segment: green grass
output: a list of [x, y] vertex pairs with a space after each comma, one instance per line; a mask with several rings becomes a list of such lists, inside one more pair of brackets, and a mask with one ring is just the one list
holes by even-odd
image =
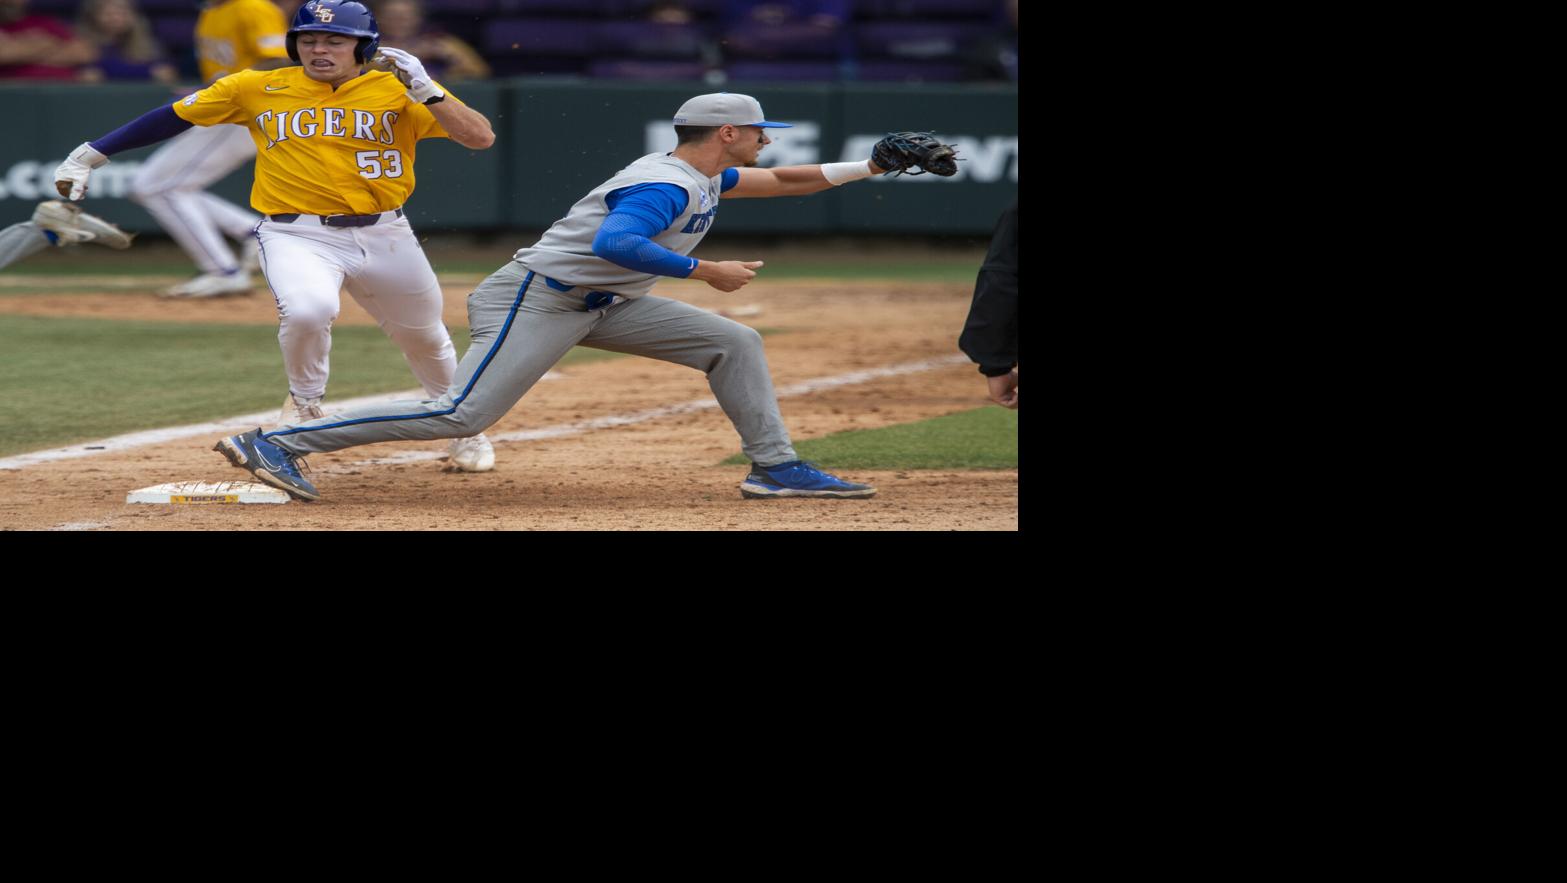
[[[0, 406], [0, 457], [140, 430], [207, 421], [227, 416], [279, 408], [287, 391], [275, 327], [260, 325], [214, 325], [9, 316], [0, 316]], [[398, 349], [375, 327], [340, 326], [334, 329], [329, 401], [418, 387]], [[614, 353], [576, 348], [561, 361], [564, 366], [620, 356]], [[468, 348], [467, 329], [455, 326], [450, 330], [460, 355]]]
[[[872, 280], [955, 282], [973, 283], [984, 255], [955, 257], [902, 254], [816, 260], [789, 255], [765, 256], [766, 265], [761, 272], [765, 279], [829, 278], [855, 281]], [[192, 265], [180, 255], [113, 254], [99, 251], [74, 260], [65, 259], [76, 255], [52, 255], [33, 259], [10, 269], [11, 274], [40, 277], [37, 285], [1, 288], [0, 293], [35, 293], [65, 286], [82, 287], [70, 278], [84, 274], [95, 276], [125, 276], [130, 284], [143, 277], [167, 277], [176, 281], [194, 275]], [[445, 259], [432, 254], [432, 264], [439, 276], [486, 277], [504, 264], [510, 255], [506, 249], [499, 249], [493, 258], [462, 257]], [[723, 259], [715, 253], [709, 259]]]
[[[928, 420], [878, 429], [840, 432], [822, 438], [794, 443], [801, 458], [818, 462], [829, 471], [854, 469], [877, 470], [914, 469], [1018, 469], [1018, 412], [994, 405]], [[749, 461], [741, 454], [726, 459], [723, 465], [742, 465]]]
[[125, 276], [167, 276], [183, 279], [196, 275], [197, 271], [190, 262], [177, 260], [156, 261], [102, 260], [94, 261], [79, 261], [70, 263], [36, 260], [16, 265], [11, 272], [17, 275], [57, 277], [69, 277], [84, 274], [94, 276], [116, 275]]
[[[176, 259], [160, 260], [100, 260], [92, 262], [65, 263], [35, 261], [17, 265], [11, 271], [14, 275], [57, 278], [65, 282], [76, 275], [144, 277], [164, 276], [176, 279], [188, 279], [197, 272], [190, 262]], [[433, 263], [438, 274], [459, 274], [487, 276], [505, 264], [505, 256], [493, 261], [450, 261]]]
[[45, 294], [55, 298], [94, 296], [107, 293], [137, 295], [147, 294], [187, 280], [191, 276], [140, 276], [124, 275], [105, 277], [90, 281], [82, 275], [74, 275], [55, 278], [31, 277], [25, 285], [13, 283], [0, 286], [0, 298], [13, 297], [24, 297]]

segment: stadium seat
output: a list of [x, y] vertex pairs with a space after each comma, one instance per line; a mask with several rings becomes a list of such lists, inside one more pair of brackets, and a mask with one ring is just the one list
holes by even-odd
[[862, 81], [879, 82], [957, 82], [965, 79], [968, 71], [965, 65], [956, 63], [936, 62], [868, 61], [858, 64], [858, 79]]
[[726, 65], [726, 72], [730, 79], [739, 81], [792, 82], [810, 82], [831, 81], [838, 79], [840, 72], [838, 63], [834, 61], [738, 61]]
[[601, 18], [615, 14], [620, 3], [609, 0], [494, 0], [496, 5], [495, 12], [500, 15], [509, 16], [588, 17]]
[[1003, 4], [997, 0], [858, 0], [855, 9], [856, 17], [862, 19], [895, 19], [906, 20], [961, 19], [988, 21], [1000, 20], [1003, 15]]
[[735, 26], [723, 35], [723, 46], [726, 57], [738, 59], [760, 59], [779, 60], [833, 58], [840, 56], [841, 42], [839, 33], [805, 24], [774, 25], [746, 23]]
[[481, 48], [497, 76], [540, 74], [580, 74], [598, 52], [599, 44], [596, 22], [537, 19], [504, 19], [487, 23], [483, 28]]
[[424, 0], [424, 10], [427, 17], [452, 16], [474, 16], [489, 15], [495, 13], [497, 0]]
[[485, 25], [483, 33], [483, 50], [486, 54], [498, 56], [566, 56], [587, 57], [595, 54], [599, 47], [597, 29], [594, 23], [540, 19], [505, 19], [490, 22]]
[[624, 79], [646, 81], [701, 81], [706, 73], [706, 65], [700, 62], [651, 60], [623, 60], [619, 61], [594, 61], [587, 70], [589, 76], [608, 79]]
[[667, 25], [635, 21], [605, 23], [599, 27], [600, 51], [607, 54], [614, 53], [628, 58], [701, 60], [703, 56], [704, 45], [711, 39], [704, 28], [698, 25]]
[[151, 23], [154, 35], [167, 54], [172, 57], [190, 53], [194, 44], [194, 36], [195, 18], [187, 15], [169, 17], [163, 16], [152, 18]]
[[[642, 18], [658, 0], [608, 0], [608, 4], [614, 7], [612, 14], [626, 18]], [[716, 18], [723, 10], [725, 0], [682, 0], [682, 5], [692, 13], [695, 18], [708, 20]]]
[[879, 22], [858, 24], [855, 28], [854, 35], [861, 59], [941, 60], [957, 57], [964, 46], [993, 30], [987, 25], [920, 23], [904, 22], [893, 23]]

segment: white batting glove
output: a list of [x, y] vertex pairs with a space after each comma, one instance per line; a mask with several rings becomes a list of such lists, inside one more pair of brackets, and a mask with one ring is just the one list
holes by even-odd
[[423, 105], [433, 98], [444, 98], [445, 93], [435, 83], [426, 71], [422, 63], [414, 56], [404, 51], [393, 48], [382, 48], [378, 54], [394, 66], [394, 74], [407, 88], [407, 94], [410, 99]]
[[89, 143], [83, 143], [74, 150], [55, 172], [55, 184], [57, 192], [73, 201], [80, 201], [85, 195], [91, 170], [109, 163], [108, 157], [91, 147]]

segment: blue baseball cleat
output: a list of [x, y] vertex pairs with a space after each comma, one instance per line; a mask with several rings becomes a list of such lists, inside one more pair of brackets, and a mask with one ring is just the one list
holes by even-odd
[[259, 429], [220, 440], [213, 450], [225, 455], [232, 465], [245, 469], [264, 482], [279, 488], [300, 499], [310, 501], [318, 500], [320, 496], [315, 487], [303, 477], [300, 470], [301, 458], [263, 439]]
[[847, 482], [820, 470], [810, 463], [802, 460], [766, 467], [753, 463], [751, 472], [740, 486], [742, 497], [749, 498], [799, 497], [853, 498], [869, 498], [877, 492], [869, 485]]

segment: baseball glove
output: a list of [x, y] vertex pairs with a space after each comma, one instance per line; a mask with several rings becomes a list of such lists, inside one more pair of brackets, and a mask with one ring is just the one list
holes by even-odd
[[[903, 132], [889, 134], [875, 145], [871, 159], [874, 164], [888, 173], [894, 172], [915, 175], [929, 173], [948, 178], [957, 172], [957, 152], [954, 147], [938, 141], [931, 132]], [[921, 170], [911, 172], [914, 167]]]

